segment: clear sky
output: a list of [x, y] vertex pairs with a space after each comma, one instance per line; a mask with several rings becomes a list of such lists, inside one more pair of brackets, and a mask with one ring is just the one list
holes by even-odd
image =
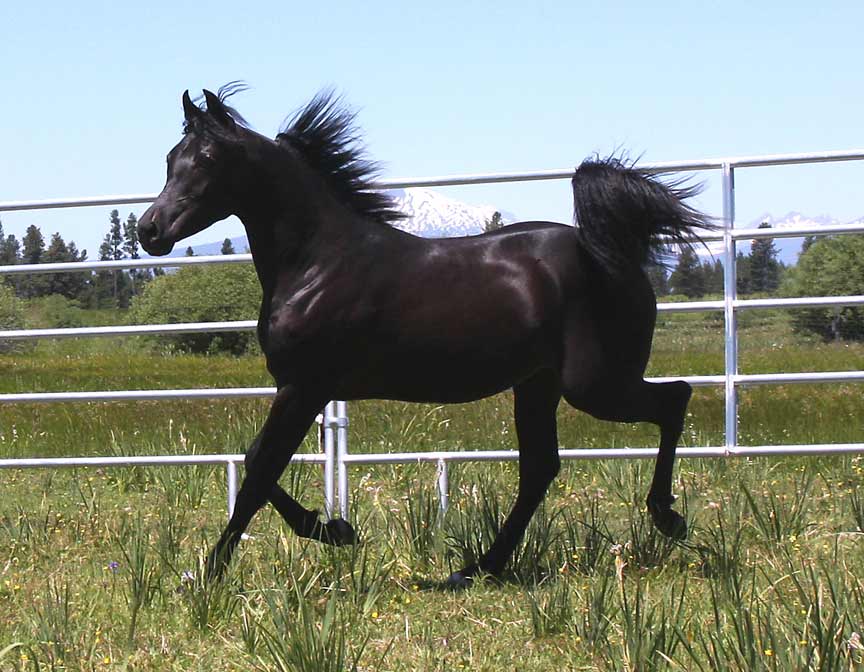
[[[324, 86], [334, 86], [358, 112], [369, 154], [384, 164], [384, 178], [571, 167], [592, 153], [624, 149], [648, 162], [736, 155], [851, 149], [864, 146], [864, 38], [864, 3], [858, 1], [590, 2], [471, 2], [246, 2], [155, 0], [140, 2], [0, 2], [0, 201], [160, 191], [163, 184], [165, 155], [181, 136], [180, 94], [242, 78], [253, 88], [232, 100], [257, 131], [273, 136], [284, 118]], [[744, 170], [738, 176], [737, 219], [746, 225], [764, 213], [830, 214], [844, 222], [864, 215], [864, 162], [826, 166]], [[566, 182], [447, 189], [448, 194], [474, 204], [492, 204], [523, 219], [570, 220], [571, 204]], [[94, 258], [108, 225], [108, 207], [57, 212], [0, 214], [6, 233], [20, 234], [31, 223], [74, 240]], [[227, 222], [195, 237], [194, 244], [240, 234], [240, 224]], [[699, 205], [718, 214], [721, 205], [714, 177]], [[121, 206], [121, 215], [143, 212], [144, 206]]]

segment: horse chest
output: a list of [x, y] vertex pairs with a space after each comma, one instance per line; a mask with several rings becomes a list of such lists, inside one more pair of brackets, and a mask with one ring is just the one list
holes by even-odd
[[289, 350], [308, 339], [310, 330], [310, 322], [307, 315], [303, 311], [289, 305], [287, 305], [271, 311], [261, 323], [262, 344], [266, 354]]

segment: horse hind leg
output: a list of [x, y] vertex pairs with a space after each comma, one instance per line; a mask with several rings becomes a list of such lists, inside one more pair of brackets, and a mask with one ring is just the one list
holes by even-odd
[[544, 371], [529, 380], [514, 387], [514, 412], [519, 451], [519, 483], [517, 497], [512, 509], [491, 546], [478, 562], [452, 574], [447, 581], [447, 585], [453, 588], [463, 588], [468, 586], [475, 575], [480, 571], [496, 575], [500, 574], [523, 536], [528, 524], [560, 468], [557, 434], [556, 412], [560, 397], [560, 385], [556, 374], [551, 371]]
[[672, 493], [672, 480], [676, 449], [683, 429], [686, 410], [692, 391], [691, 385], [683, 381], [660, 383], [650, 383], [641, 379], [634, 384], [606, 383], [602, 390], [581, 388], [577, 393], [565, 383], [564, 396], [571, 405], [590, 414], [598, 419], [621, 422], [649, 422], [658, 426], [660, 430], [660, 442], [652, 481], [646, 501], [647, 507], [657, 529], [665, 535], [675, 539], [684, 539], [687, 533], [686, 520], [672, 508], [675, 498]]

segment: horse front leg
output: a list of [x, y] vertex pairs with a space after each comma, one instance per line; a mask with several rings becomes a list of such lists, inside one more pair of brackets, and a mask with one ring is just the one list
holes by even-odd
[[334, 518], [322, 523], [318, 511], [306, 509], [277, 484], [274, 484], [268, 496], [269, 501], [289, 526], [298, 536], [318, 541], [325, 544], [337, 546], [350, 545], [357, 543], [358, 539], [356, 532], [346, 520], [339, 518]]
[[[256, 440], [247, 452], [245, 463], [246, 474], [237, 496], [232, 516], [208, 557], [206, 567], [206, 575], [209, 581], [218, 578], [229, 564], [234, 551], [242, 535], [257, 512], [267, 501], [274, 492], [279, 478], [308, 431], [321, 404], [306, 402], [294, 386], [284, 386], [278, 390], [263, 427]], [[285, 493], [286, 497], [298, 507], [290, 512], [291, 521], [301, 526], [300, 515], [305, 510]]]

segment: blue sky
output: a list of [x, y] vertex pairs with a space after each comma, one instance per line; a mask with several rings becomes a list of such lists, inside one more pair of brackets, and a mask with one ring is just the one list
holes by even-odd
[[[592, 153], [625, 149], [649, 162], [736, 155], [849, 149], [864, 146], [864, 90], [862, 86], [864, 2], [509, 2], [363, 3], [221, 2], [38, 2], [0, 4], [0, 201], [160, 191], [164, 180], [164, 156], [180, 137], [180, 94], [242, 78], [253, 88], [233, 100], [255, 129], [272, 136], [286, 116], [324, 86], [334, 86], [358, 112], [370, 156], [384, 163], [384, 178], [570, 167]], [[737, 219], [745, 225], [765, 212], [830, 214], [844, 221], [864, 216], [864, 162], [825, 166], [745, 170], [738, 175]], [[570, 220], [570, 196], [566, 182], [453, 188], [447, 194], [475, 204], [490, 203], [523, 219]], [[55, 230], [96, 256], [110, 207], [54, 212], [0, 214], [6, 232], [20, 235], [29, 223], [39, 224], [48, 239]], [[241, 232], [237, 222], [217, 225], [191, 242], [208, 242]], [[705, 174], [709, 188], [698, 205], [719, 214], [720, 202], [715, 179]], [[145, 206], [122, 206], [120, 214], [141, 213]]]

